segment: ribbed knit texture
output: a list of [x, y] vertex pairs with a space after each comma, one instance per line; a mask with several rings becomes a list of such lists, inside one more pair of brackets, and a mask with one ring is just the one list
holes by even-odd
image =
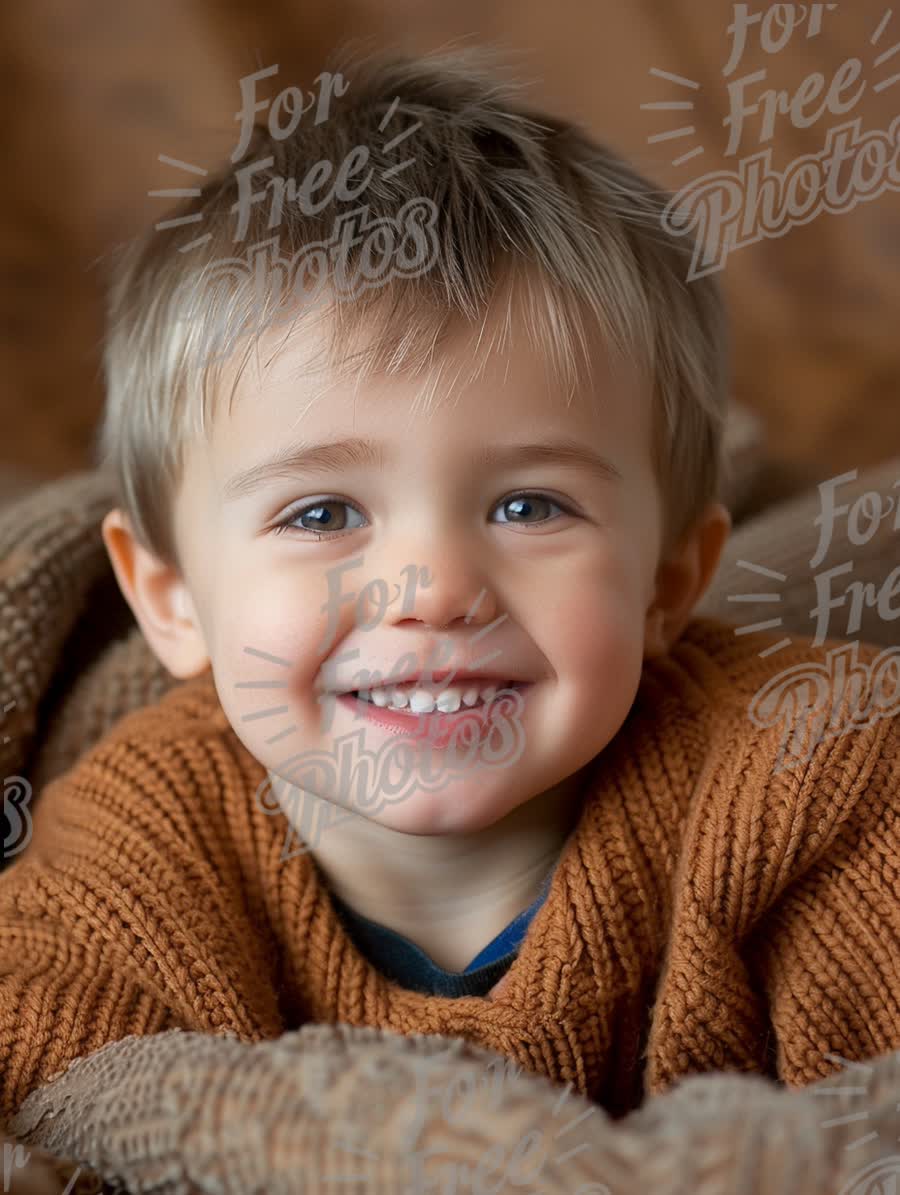
[[[728, 624], [698, 618], [668, 656], [647, 664], [635, 703], [621, 731], [585, 772], [585, 796], [579, 822], [565, 846], [548, 894], [503, 982], [491, 997], [434, 998], [402, 989], [379, 974], [355, 949], [332, 906], [325, 880], [309, 853], [280, 860], [287, 827], [283, 815], [267, 815], [253, 797], [265, 773], [228, 726], [209, 674], [173, 688], [157, 704], [127, 716], [71, 770], [46, 788], [36, 805], [33, 842], [0, 877], [0, 1120], [5, 1122], [29, 1093], [80, 1057], [123, 1037], [178, 1028], [262, 1041], [310, 1023], [376, 1027], [398, 1032], [460, 1036], [574, 1088], [618, 1116], [686, 1074], [717, 1069], [758, 1072], [800, 1087], [836, 1069], [826, 1052], [862, 1060], [900, 1047], [900, 894], [897, 808], [900, 803], [900, 721], [896, 716], [819, 744], [808, 763], [776, 773], [781, 730], [753, 726], [748, 703], [766, 680], [792, 664], [823, 659], [832, 642], [815, 649], [802, 639], [771, 657], [759, 658], [772, 633], [738, 637]], [[862, 647], [860, 660], [874, 660], [878, 648]]]

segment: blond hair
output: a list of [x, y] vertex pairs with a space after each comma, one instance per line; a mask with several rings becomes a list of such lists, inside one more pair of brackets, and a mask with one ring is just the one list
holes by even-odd
[[[171, 220], [116, 251], [112, 261], [104, 355], [107, 401], [98, 441], [98, 465], [113, 478], [117, 499], [140, 542], [162, 560], [177, 563], [171, 509], [190, 440], [206, 435], [217, 404], [222, 365], [242, 350], [229, 399], [260, 335], [285, 305], [284, 292], [268, 292], [235, 257], [235, 193], [239, 171], [252, 161], [252, 185], [272, 200], [243, 206], [242, 245], [272, 244], [281, 256], [313, 253], [320, 272], [326, 245], [334, 245], [336, 220], [365, 205], [370, 226], [397, 227], [398, 212], [434, 211], [427, 269], [395, 271], [377, 285], [341, 296], [329, 277], [326, 310], [330, 335], [322, 338], [329, 364], [356, 371], [432, 371], [444, 340], [460, 321], [477, 326], [510, 278], [524, 292], [531, 336], [543, 345], [566, 399], [590, 370], [590, 334], [601, 331], [612, 361], [636, 367], [653, 392], [653, 461], [663, 497], [666, 548], [686, 533], [723, 481], [722, 436], [728, 388], [727, 324], [719, 286], [710, 275], [687, 282], [694, 245], [666, 231], [662, 218], [669, 196], [576, 126], [522, 104], [518, 86], [500, 79], [491, 55], [471, 49], [415, 59], [374, 55], [353, 65], [349, 74], [318, 76], [334, 88], [334, 111], [322, 120], [305, 114], [291, 131], [264, 123], [255, 127], [243, 161], [231, 164], [176, 210]], [[288, 202], [316, 163], [346, 163], [355, 150], [371, 171], [364, 192], [350, 195], [350, 182], [327, 203]], [[359, 275], [361, 244], [343, 249], [346, 276]], [[481, 343], [479, 360], [502, 343]], [[236, 351], [210, 355], [211, 343]], [[281, 126], [291, 106], [280, 107]]]

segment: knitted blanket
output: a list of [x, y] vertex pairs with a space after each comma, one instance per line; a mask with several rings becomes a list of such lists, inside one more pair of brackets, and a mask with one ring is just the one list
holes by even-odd
[[[175, 1031], [111, 1044], [70, 1066], [64, 1075], [31, 1095], [11, 1126], [21, 1140], [83, 1163], [75, 1190], [184, 1193], [326, 1193], [511, 1192], [581, 1195], [891, 1195], [900, 1180], [897, 1101], [900, 1096], [900, 1051], [853, 1070], [850, 1083], [842, 1073], [793, 1092], [757, 1075], [693, 1075], [620, 1120], [544, 1078], [504, 1071], [503, 1060], [460, 1040], [340, 1026], [306, 1026], [275, 1041], [247, 1045], [226, 1037]], [[89, 1182], [87, 1164], [111, 1181], [105, 1186]], [[77, 1166], [56, 1164], [55, 1174], [74, 1174]]]
[[[20, 1144], [0, 1140], [1, 1190], [25, 1192], [69, 1191], [236, 1192], [579, 1191], [584, 1195], [715, 1195], [740, 1191], [800, 1195], [883, 1195], [900, 1185], [900, 1053], [854, 1066], [851, 1084], [836, 1076], [795, 1092], [755, 1075], [694, 1075], [617, 1122], [580, 1097], [533, 1075], [515, 1074], [503, 1060], [460, 1039], [408, 1037], [344, 1026], [311, 1025], [271, 1042], [249, 1045], [230, 1038], [177, 1031], [116, 1042], [78, 1062], [28, 1098], [8, 1128]], [[89, 472], [43, 486], [0, 508], [0, 773], [6, 788], [26, 788], [34, 798], [125, 713], [159, 698], [175, 682], [154, 659], [119, 592], [98, 531], [111, 500], [107, 480]], [[816, 521], [822, 495], [813, 492], [739, 520], [702, 612], [748, 625], [780, 617], [786, 630], [810, 633], [809, 612], [816, 605], [815, 572], [851, 560], [854, 580], [880, 588], [898, 560], [894, 518], [884, 518], [866, 540], [845, 518], [836, 521], [830, 549], [812, 570], [822, 532]], [[900, 474], [898, 460], [841, 483], [840, 501], [850, 507], [870, 494], [889, 495]], [[872, 603], [852, 637], [890, 644], [897, 632]], [[777, 586], [746, 573], [746, 562], [767, 567], [785, 579]], [[735, 607], [731, 597], [780, 588], [779, 606], [764, 597]], [[12, 828], [4, 848], [8, 860], [19, 847]], [[732, 510], [740, 509], [739, 491], [731, 491]]]

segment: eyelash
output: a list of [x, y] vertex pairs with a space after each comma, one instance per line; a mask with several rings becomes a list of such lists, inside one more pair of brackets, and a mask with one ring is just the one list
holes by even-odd
[[[339, 537], [359, 528], [350, 528], [335, 532], [324, 532], [303, 528], [298, 528], [293, 525], [303, 513], [321, 506], [341, 503], [358, 510], [353, 503], [346, 499], [331, 495], [303, 504], [288, 511], [284, 519], [278, 522], [273, 529], [273, 534], [280, 535], [290, 531], [296, 532], [305, 537], [312, 537], [317, 541]], [[495, 509], [519, 498], [537, 497], [545, 499], [552, 505], [556, 506], [566, 514], [575, 516], [575, 511], [565, 503], [542, 491], [520, 491], [511, 494], [496, 504]], [[540, 522], [549, 522], [553, 519], [547, 519]], [[530, 524], [518, 524], [523, 527]]]

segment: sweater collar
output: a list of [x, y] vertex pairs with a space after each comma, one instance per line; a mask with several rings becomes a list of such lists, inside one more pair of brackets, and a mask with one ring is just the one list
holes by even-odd
[[[647, 1027], [646, 1016], [671, 918], [671, 869], [703, 750], [694, 750], [697, 706], [677, 691], [690, 681], [675, 663], [668, 658], [647, 663], [635, 701], [616, 737], [583, 771], [579, 819], [562, 849], [548, 893], [502, 982], [486, 996], [445, 997], [409, 991], [383, 976], [354, 945], [334, 905], [324, 875], [311, 855], [302, 852], [277, 863], [272, 915], [283, 964], [282, 1006], [287, 1030], [308, 1022], [372, 1026], [395, 1032], [463, 1036], [485, 1048], [517, 1058], [522, 1066], [558, 1079], [569, 1076], [585, 1094], [606, 1089], [610, 1102], [632, 1090]], [[266, 848], [270, 859], [284, 838], [285, 818], [258, 814], [259, 832], [271, 836]], [[672, 769], [672, 743], [678, 756]]]

